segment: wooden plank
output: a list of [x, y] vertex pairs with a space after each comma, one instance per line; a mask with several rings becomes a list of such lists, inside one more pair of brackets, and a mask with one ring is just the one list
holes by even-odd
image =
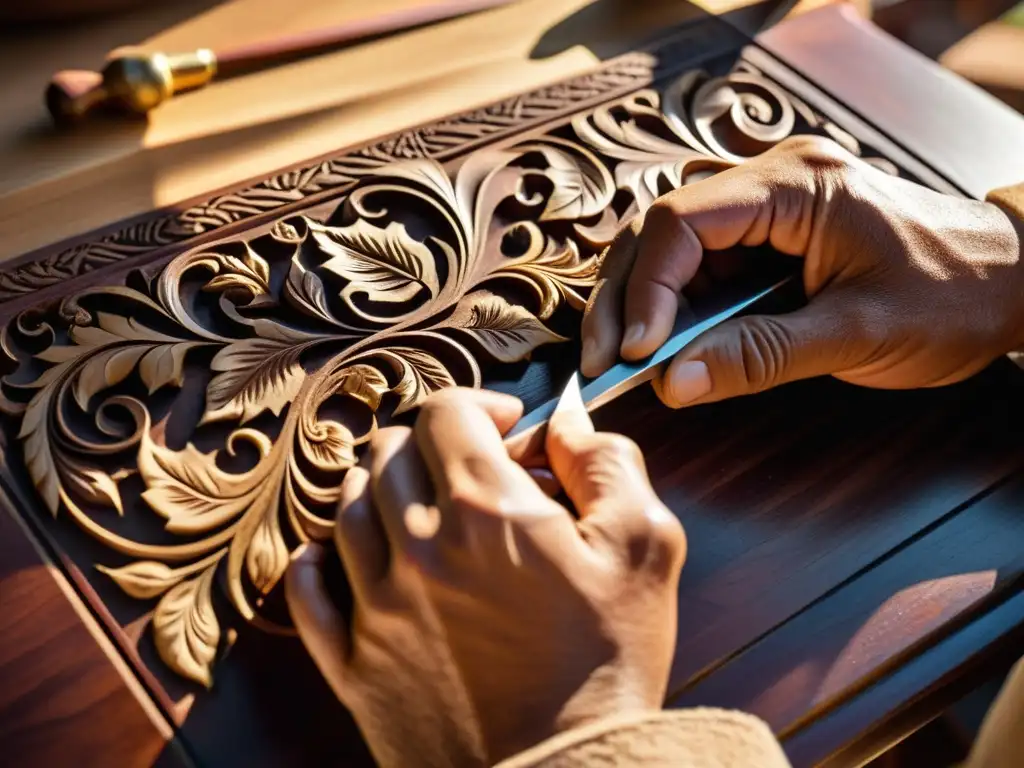
[[[686, 524], [693, 544], [681, 591], [681, 636], [673, 677], [675, 687], [716, 676], [763, 637], [904, 542], [986, 492], [1022, 464], [1017, 439], [1023, 423], [1007, 405], [1020, 397], [1021, 373], [999, 366], [971, 383], [941, 391], [909, 393], [866, 392], [828, 381], [808, 382], [755, 398], [674, 413], [666, 412], [647, 390], [631, 395], [600, 413], [600, 424], [635, 436], [645, 449], [657, 487]], [[239, 761], [247, 764], [362, 763], [367, 757], [349, 721], [294, 638], [269, 636], [245, 627], [218, 668], [216, 688], [199, 692], [178, 682], [167, 692], [180, 706], [184, 737], [203, 762]], [[128, 612], [107, 583], [100, 596], [120, 622]], [[66, 544], [76, 533], [66, 520], [46, 521], [47, 529]], [[144, 637], [138, 650], [142, 665], [156, 664], [151, 643]], [[91, 563], [86, 544], [67, 545], [76, 562]]]
[[59, 570], [55, 567], [14, 512], [4, 505], [0, 513], [0, 737], [5, 765], [150, 766], [158, 759], [163, 766], [186, 765], [184, 755], [172, 741], [171, 728]]
[[[811, 381], [728, 403], [669, 413], [646, 391], [627, 396], [598, 412], [599, 427], [630, 434], [643, 449], [656, 489], [686, 526], [691, 549], [680, 587], [680, 633], [670, 691], [717, 672], [729, 659], [918, 532], [976, 498], [1022, 465], [1024, 454], [1017, 445], [1024, 421], [1008, 406], [1024, 384], [1024, 375], [1007, 362], [968, 383], [940, 390], [897, 393], [864, 390], [829, 380]], [[752, 680], [742, 696], [761, 690]]]
[[[993, 609], [1008, 593], [1019, 591], [1024, 554], [1020, 546], [1024, 520], [1017, 512], [1024, 503], [1024, 480], [1016, 478], [882, 559], [790, 619], [707, 678], [687, 688], [671, 702], [674, 707], [705, 705], [742, 709], [759, 715], [784, 737], [797, 735], [862, 691], [924, 653], [946, 633], [971, 616]], [[916, 690], [898, 700], [909, 700], [921, 693]]]
[[[243, 0], [221, 4], [192, 0], [186, 3], [158, 3], [122, 18], [98, 19], [54, 34], [49, 28], [14, 30], [0, 36], [0, 68], [4, 73], [5, 111], [0, 117], [0, 259], [6, 259], [48, 243], [283, 168], [297, 161], [542, 86], [592, 69], [599, 62], [633, 49], [673, 26], [706, 15], [697, 4], [675, 0], [652, 0], [626, 8], [616, 0], [528, 0], [228, 81], [172, 100], [141, 122], [102, 123], [71, 133], [53, 131], [44, 109], [41, 90], [54, 70], [97, 66], [110, 48], [131, 43], [150, 50], [173, 50], [243, 44], [277, 34], [303, 31], [364, 16], [370, 10], [389, 13], [430, 0], [338, 0], [292, 0], [286, 14], [277, 0]], [[49, 213], [56, 207], [64, 212], [56, 221]]]
[[757, 42], [853, 109], [974, 197], [983, 198], [991, 189], [1020, 182], [1024, 176], [1024, 118], [993, 97], [897, 41], [840, 4], [811, 12], [763, 32]]
[[863, 694], [786, 741], [784, 747], [796, 767], [815, 765], [824, 768], [842, 768], [864, 764], [939, 714], [944, 708], [972, 690], [972, 686], [1007, 668], [1019, 656], [1024, 633], [1024, 594], [1018, 593], [994, 609], [982, 615], [881, 680]]

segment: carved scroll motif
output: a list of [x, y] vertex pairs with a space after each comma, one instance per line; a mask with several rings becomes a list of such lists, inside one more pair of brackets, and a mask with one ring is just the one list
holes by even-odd
[[[575, 117], [565, 125], [507, 147], [478, 149], [452, 171], [422, 156], [378, 165], [326, 217], [300, 213], [280, 220], [266, 233], [184, 253], [152, 276], [136, 273], [123, 284], [91, 288], [65, 300], [54, 316], [25, 313], [5, 331], [5, 347], [20, 364], [3, 382], [7, 409], [17, 414], [25, 467], [47, 510], [68, 517], [104, 547], [128, 558], [123, 566], [96, 566], [131, 597], [155, 601], [151, 628], [162, 661], [184, 677], [209, 686], [224, 619], [214, 593], [222, 582], [229, 602], [243, 619], [260, 622], [261, 600], [283, 576], [291, 549], [304, 540], [329, 537], [340, 480], [383, 417], [412, 410], [432, 391], [455, 384], [480, 385], [480, 360], [522, 361], [541, 345], [567, 340], [550, 328], [556, 311], [580, 311], [596, 275], [600, 251], [625, 219], [645, 209], [661, 193], [741, 162], [796, 132], [827, 133], [859, 153], [857, 142], [756, 72], [745, 67], [722, 79], [689, 73], [661, 91], [645, 90]], [[118, 515], [143, 515], [160, 524], [159, 540], [128, 534], [114, 524]], [[168, 440], [187, 417], [186, 440]], [[190, 392], [203, 402], [189, 412]]]

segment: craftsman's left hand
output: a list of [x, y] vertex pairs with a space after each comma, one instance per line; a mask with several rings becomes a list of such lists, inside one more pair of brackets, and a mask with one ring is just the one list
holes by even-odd
[[619, 435], [596, 433], [582, 406], [555, 414], [545, 443], [550, 466], [576, 508], [579, 520], [546, 495], [511, 455], [502, 437], [521, 416], [521, 403], [507, 395], [451, 389], [426, 401], [414, 429], [390, 427], [375, 435], [367, 465], [351, 469], [344, 481], [335, 538], [355, 598], [351, 627], [327, 596], [322, 569], [323, 548], [312, 544], [294, 561], [285, 578], [288, 602], [300, 636], [333, 689], [353, 715], [381, 766], [488, 766], [559, 732], [618, 713], [661, 708], [675, 642], [678, 575], [686, 552], [683, 528], [652, 492], [638, 447]]
[[741, 165], [666, 194], [618, 235], [603, 257], [601, 280], [590, 299], [583, 325], [583, 374], [594, 377], [613, 364], [618, 353], [630, 361], [647, 357], [668, 339], [677, 312], [679, 293], [707, 282], [714, 272], [707, 251], [766, 245], [802, 260], [803, 287], [810, 303], [792, 313], [735, 317], [706, 332], [678, 354], [655, 383], [657, 394], [671, 407], [695, 405], [758, 392], [793, 381], [827, 374], [860, 386], [894, 389], [940, 386], [962, 381], [1024, 342], [1024, 223], [992, 204], [945, 195], [874, 168], [833, 141], [814, 137], [793, 137]]

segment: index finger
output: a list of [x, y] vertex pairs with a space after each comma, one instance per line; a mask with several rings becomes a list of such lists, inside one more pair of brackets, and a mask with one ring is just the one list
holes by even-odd
[[499, 500], [511, 494], [521, 494], [537, 487], [523, 468], [511, 458], [502, 437], [518, 420], [522, 413], [522, 403], [516, 398], [484, 390], [449, 389], [432, 396], [422, 407], [414, 429], [418, 447], [433, 479], [440, 503], [450, 502], [454, 497]]
[[767, 241], [768, 229], [763, 214], [772, 208], [765, 205], [769, 196], [758, 169], [741, 166], [688, 186], [680, 188], [658, 200], [647, 212], [638, 241], [636, 258], [625, 291], [625, 332], [621, 346], [621, 355], [628, 360], [642, 359], [657, 350], [669, 337], [676, 316], [679, 295], [694, 276], [701, 264], [705, 250], [719, 250], [737, 245], [756, 245]]
[[641, 217], [636, 216], [617, 234], [602, 256], [598, 279], [590, 295], [582, 322], [581, 332], [583, 343], [581, 359], [581, 372], [588, 377], [596, 377], [609, 368], [618, 357], [622, 336], [622, 316], [626, 284], [636, 258], [637, 245], [642, 223]]

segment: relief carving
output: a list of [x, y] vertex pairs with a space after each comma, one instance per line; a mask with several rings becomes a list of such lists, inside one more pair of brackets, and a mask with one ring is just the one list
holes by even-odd
[[[646, 89], [575, 116], [545, 134], [523, 137], [510, 146], [484, 146], [449, 168], [426, 156], [379, 163], [354, 182], [347, 196], [324, 213], [296, 212], [262, 232], [179, 255], [152, 276], [136, 272], [123, 283], [80, 290], [51, 312], [25, 312], [5, 330], [4, 347], [18, 365], [3, 381], [5, 408], [15, 420], [25, 468], [50, 514], [65, 516], [127, 564], [96, 566], [132, 598], [155, 601], [151, 625], [159, 655], [171, 670], [208, 686], [225, 622], [213, 594], [220, 583], [238, 616], [274, 630], [259, 608], [287, 568], [289, 553], [300, 541], [328, 537], [340, 480], [380, 422], [415, 408], [431, 391], [457, 384], [479, 386], [481, 361], [509, 363], [525, 359], [539, 346], [568, 340], [551, 328], [556, 312], [580, 312], [596, 275], [601, 251], [624, 221], [647, 208], [659, 194], [741, 162], [796, 132], [828, 133], [859, 154], [858, 142], [746, 65], [726, 77], [689, 73], [658, 90]], [[115, 522], [124, 515], [142, 515], [161, 530], [158, 539], [127, 534]], [[167, 440], [175, 430], [187, 440]]]

